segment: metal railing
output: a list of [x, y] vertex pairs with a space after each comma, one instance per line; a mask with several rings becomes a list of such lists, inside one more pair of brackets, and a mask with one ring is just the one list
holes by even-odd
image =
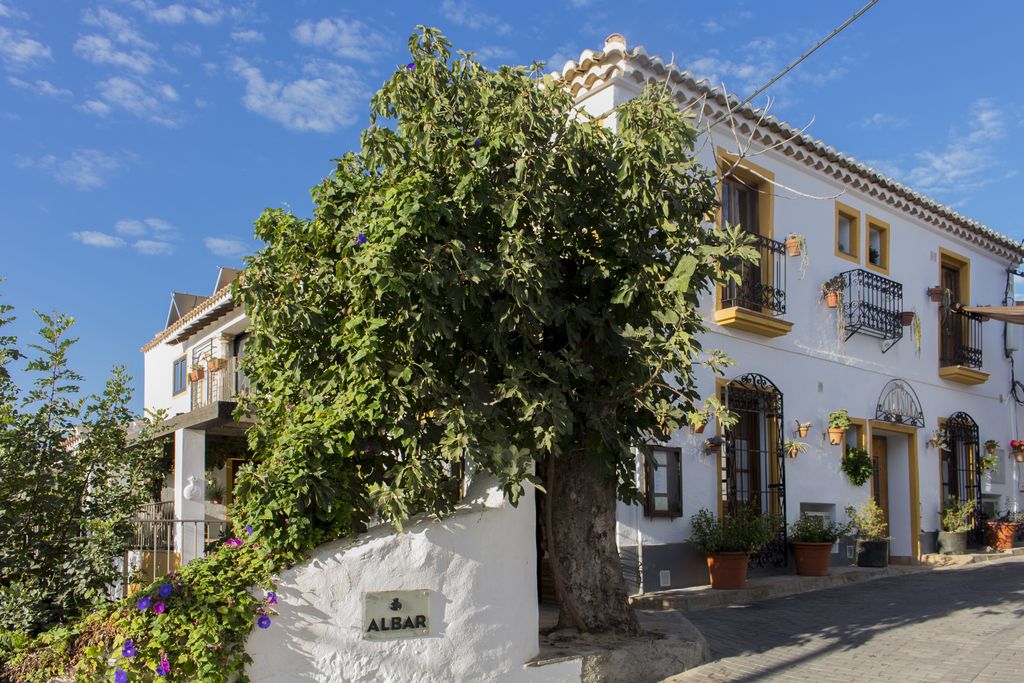
[[251, 388], [249, 380], [241, 369], [237, 357], [231, 357], [227, 359], [213, 359], [221, 365], [212, 371], [209, 364], [204, 368], [204, 377], [196, 381], [192, 381], [190, 386], [191, 402], [191, 409], [195, 409], [221, 401], [234, 401], [241, 395], [247, 394]]
[[949, 308], [941, 312], [940, 341], [940, 367], [961, 366], [977, 369], [982, 368], [982, 316], [976, 313], [963, 310], [959, 308]]
[[759, 259], [756, 264], [744, 263], [740, 269], [741, 282], [737, 284], [732, 282], [725, 286], [722, 293], [722, 308], [740, 307], [772, 315], [783, 315], [786, 309], [786, 273], [785, 244], [762, 235], [750, 235], [759, 254]]
[[[135, 587], [149, 583], [159, 577], [175, 571], [182, 565], [192, 560], [203, 556], [223, 540], [227, 533], [227, 520], [197, 520], [173, 519], [173, 508], [170, 518], [158, 517], [148, 518], [140, 516], [134, 520], [135, 527], [132, 542], [123, 563], [123, 577], [119, 586], [114, 587], [115, 597], [123, 597]], [[144, 506], [144, 512], [153, 506]]]
[[843, 284], [842, 312], [845, 320], [844, 327], [847, 341], [854, 334], [859, 333], [889, 341], [882, 349], [884, 353], [903, 337], [903, 326], [901, 320], [901, 314], [903, 307], [902, 284], [863, 269], [854, 269], [839, 274]]

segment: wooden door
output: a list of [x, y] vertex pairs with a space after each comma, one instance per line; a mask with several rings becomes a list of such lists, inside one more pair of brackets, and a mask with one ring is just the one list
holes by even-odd
[[887, 438], [882, 436], [872, 436], [871, 455], [873, 471], [871, 481], [871, 494], [877, 505], [884, 511], [886, 524], [889, 525], [889, 510], [887, 464]]
[[[960, 364], [957, 352], [963, 341], [958, 336], [957, 318], [943, 310], [940, 319], [940, 363], [944, 366]], [[941, 268], [941, 287], [950, 291], [950, 305], [960, 302], [961, 293], [960, 288], [960, 270], [944, 263]]]

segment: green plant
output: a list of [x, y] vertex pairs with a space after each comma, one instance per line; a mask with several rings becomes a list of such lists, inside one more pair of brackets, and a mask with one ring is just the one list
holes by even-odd
[[929, 445], [940, 450], [948, 450], [949, 448], [947, 431], [941, 427], [934, 430], [929, 440]]
[[784, 444], [784, 450], [791, 459], [806, 451], [808, 444], [804, 442], [788, 440]]
[[827, 519], [821, 515], [812, 515], [803, 512], [795, 523], [789, 525], [789, 540], [799, 542], [834, 543], [841, 537], [849, 533], [852, 526], [848, 523], [844, 525]]
[[971, 521], [975, 512], [974, 502], [969, 500], [959, 501], [955, 497], [950, 497], [943, 505], [940, 515], [941, 527], [942, 531], [947, 532], [962, 532], [969, 531], [972, 527]]
[[787, 241], [792, 240], [796, 242], [801, 258], [799, 268], [800, 280], [804, 279], [809, 263], [809, 252], [805, 236], [794, 233], [789, 233], [787, 236]]
[[889, 540], [885, 511], [880, 508], [873, 498], [869, 498], [859, 509], [849, 506], [844, 509], [850, 521], [850, 529], [857, 539], [869, 541], [884, 540]]
[[206, 475], [205, 495], [207, 500], [214, 501], [224, 501], [224, 488], [219, 481], [214, 475], [212, 471], [207, 470]]
[[769, 513], [762, 513], [754, 504], [745, 506], [735, 513], [728, 513], [716, 519], [709, 509], [703, 508], [691, 517], [691, 535], [689, 539], [704, 555], [710, 556], [720, 552], [756, 552], [777, 536], [783, 521], [780, 515]]
[[921, 353], [922, 331], [922, 325], [919, 317], [915, 310], [912, 325], [912, 330], [915, 347], [915, 352], [918, 357]]
[[993, 453], [986, 453], [981, 455], [979, 464], [982, 472], [984, 474], [994, 471], [998, 467], [999, 459], [997, 455]]
[[702, 408], [687, 413], [687, 420], [690, 425], [697, 427], [707, 424], [712, 417], [716, 418], [723, 432], [734, 426], [739, 419], [737, 414], [723, 405], [716, 397], [712, 396], [707, 399]]
[[852, 447], [847, 449], [841, 463], [841, 470], [853, 485], [858, 487], [863, 485], [869, 480], [873, 473], [873, 464], [869, 453], [865, 449], [857, 447]]
[[828, 417], [828, 422], [829, 428], [845, 430], [849, 428], [850, 421], [847, 409], [840, 409], [830, 413]]
[[845, 281], [841, 275], [836, 275], [824, 282], [821, 287], [821, 291], [823, 296], [833, 293], [842, 294], [845, 290]]
[[993, 453], [997, 450], [999, 446], [999, 442], [993, 439], [989, 439], [984, 442], [983, 446], [988, 453]]

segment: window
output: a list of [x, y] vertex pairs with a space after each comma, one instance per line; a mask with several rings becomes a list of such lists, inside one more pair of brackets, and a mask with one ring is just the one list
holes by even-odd
[[186, 357], [182, 356], [173, 363], [173, 394], [176, 395], [185, 391], [187, 386]]
[[856, 263], [860, 263], [860, 212], [840, 202], [836, 202], [836, 238], [835, 251], [836, 255]]
[[890, 267], [889, 230], [889, 225], [881, 220], [868, 216], [866, 220], [867, 230], [866, 237], [867, 259], [866, 264], [868, 268], [887, 275]]
[[646, 501], [645, 508], [648, 517], [678, 517], [682, 515], [681, 485], [681, 449], [656, 446], [647, 446], [644, 455], [644, 490]]

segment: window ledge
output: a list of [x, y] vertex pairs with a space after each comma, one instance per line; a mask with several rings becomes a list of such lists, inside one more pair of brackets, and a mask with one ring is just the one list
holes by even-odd
[[963, 366], [949, 366], [939, 368], [939, 376], [943, 379], [967, 385], [975, 385], [985, 383], [989, 377], [989, 373]]
[[741, 307], [732, 307], [715, 311], [714, 322], [722, 326], [761, 335], [772, 338], [786, 335], [791, 329], [794, 323]]

